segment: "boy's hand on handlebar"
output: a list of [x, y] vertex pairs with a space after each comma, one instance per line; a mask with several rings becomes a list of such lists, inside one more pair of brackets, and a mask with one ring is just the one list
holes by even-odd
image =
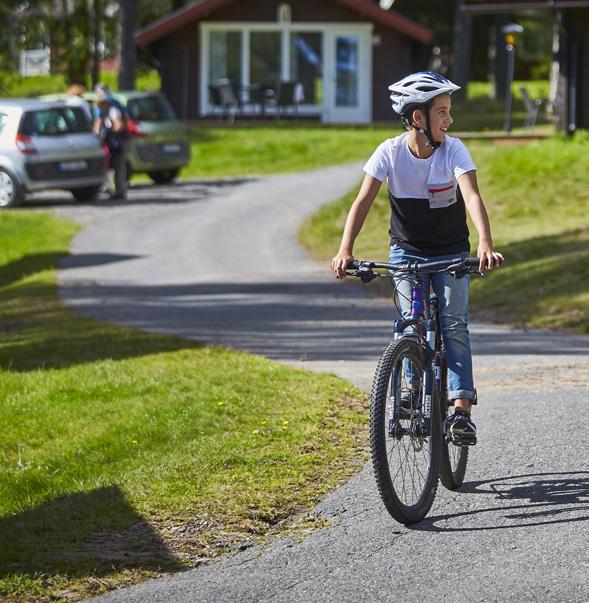
[[495, 267], [500, 267], [505, 259], [502, 254], [496, 251], [491, 247], [479, 247], [478, 253], [479, 261], [479, 271], [487, 270], [491, 270]]
[[331, 269], [336, 273], [337, 277], [342, 279], [346, 277], [346, 269], [349, 263], [356, 258], [350, 254], [344, 253], [339, 253], [331, 260]]

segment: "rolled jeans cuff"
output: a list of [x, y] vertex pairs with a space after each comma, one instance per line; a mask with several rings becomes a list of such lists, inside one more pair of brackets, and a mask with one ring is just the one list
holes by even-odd
[[475, 391], [462, 389], [460, 390], [454, 390], [448, 392], [448, 400], [452, 401], [459, 398], [462, 399], [467, 399], [471, 401], [475, 399]]

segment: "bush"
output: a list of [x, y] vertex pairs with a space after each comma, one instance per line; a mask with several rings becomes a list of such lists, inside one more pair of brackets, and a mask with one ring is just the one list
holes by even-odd
[[15, 74], [8, 74], [6, 81], [6, 85], [1, 87], [2, 96], [11, 97], [34, 97], [49, 94], [64, 92], [66, 91], [67, 86], [63, 75], [31, 76], [25, 77]]
[[[0, 71], [0, 96], [5, 97], [35, 97], [50, 94], [66, 93], [68, 85], [63, 74], [58, 74], [43, 76], [32, 76], [24, 77], [14, 73]], [[157, 71], [152, 70], [138, 76], [136, 82], [136, 90], [143, 90], [160, 89], [160, 78]], [[117, 90], [117, 73], [103, 73], [101, 76], [101, 81], [108, 84], [113, 90]]]

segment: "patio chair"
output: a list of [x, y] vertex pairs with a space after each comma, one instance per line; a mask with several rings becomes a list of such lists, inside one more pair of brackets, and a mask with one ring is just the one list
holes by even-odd
[[525, 108], [527, 112], [527, 116], [524, 122], [524, 128], [530, 128], [535, 126], [539, 110], [541, 106], [543, 101], [539, 99], [532, 100], [527, 90], [523, 85], [520, 88]]
[[277, 88], [276, 103], [278, 114], [287, 117], [289, 109], [293, 110], [295, 116], [298, 116], [298, 112], [299, 104], [304, 101], [304, 88], [300, 82], [290, 81], [285, 82], [280, 82]]
[[276, 107], [276, 94], [272, 85], [263, 83], [261, 84], [255, 83], [249, 85], [247, 89], [248, 103], [253, 106], [254, 110], [260, 117], [264, 118], [269, 107]]
[[240, 107], [240, 103], [235, 94], [230, 80], [226, 79], [220, 79], [209, 86], [209, 90], [213, 107], [218, 107], [222, 110], [222, 115], [226, 117], [230, 124], [234, 122], [235, 116]]

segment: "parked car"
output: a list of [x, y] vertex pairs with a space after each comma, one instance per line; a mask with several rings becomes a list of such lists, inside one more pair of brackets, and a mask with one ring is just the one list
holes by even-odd
[[181, 169], [190, 162], [190, 143], [186, 126], [177, 118], [169, 102], [163, 93], [155, 91], [142, 92], [134, 91], [119, 91], [111, 93], [126, 109], [127, 125], [131, 138], [128, 156], [128, 164], [129, 173], [147, 173], [155, 183], [170, 183], [177, 177]]
[[[190, 143], [187, 128], [176, 116], [166, 96], [158, 91], [112, 91], [112, 95], [123, 107], [130, 138], [128, 157], [128, 175], [135, 173], [147, 173], [154, 182], [162, 184], [171, 182], [177, 177], [181, 170], [190, 160]], [[44, 100], [62, 100], [66, 102], [72, 99], [65, 94], [54, 94], [39, 97]], [[82, 96], [93, 108], [96, 98], [94, 92], [86, 92]]]
[[105, 158], [101, 145], [91, 131], [91, 121], [81, 107], [68, 106], [63, 102], [47, 102], [29, 99], [0, 99], [0, 207], [16, 206], [24, 201], [27, 193], [51, 189], [68, 189], [77, 201], [91, 201], [95, 200], [105, 180]]

